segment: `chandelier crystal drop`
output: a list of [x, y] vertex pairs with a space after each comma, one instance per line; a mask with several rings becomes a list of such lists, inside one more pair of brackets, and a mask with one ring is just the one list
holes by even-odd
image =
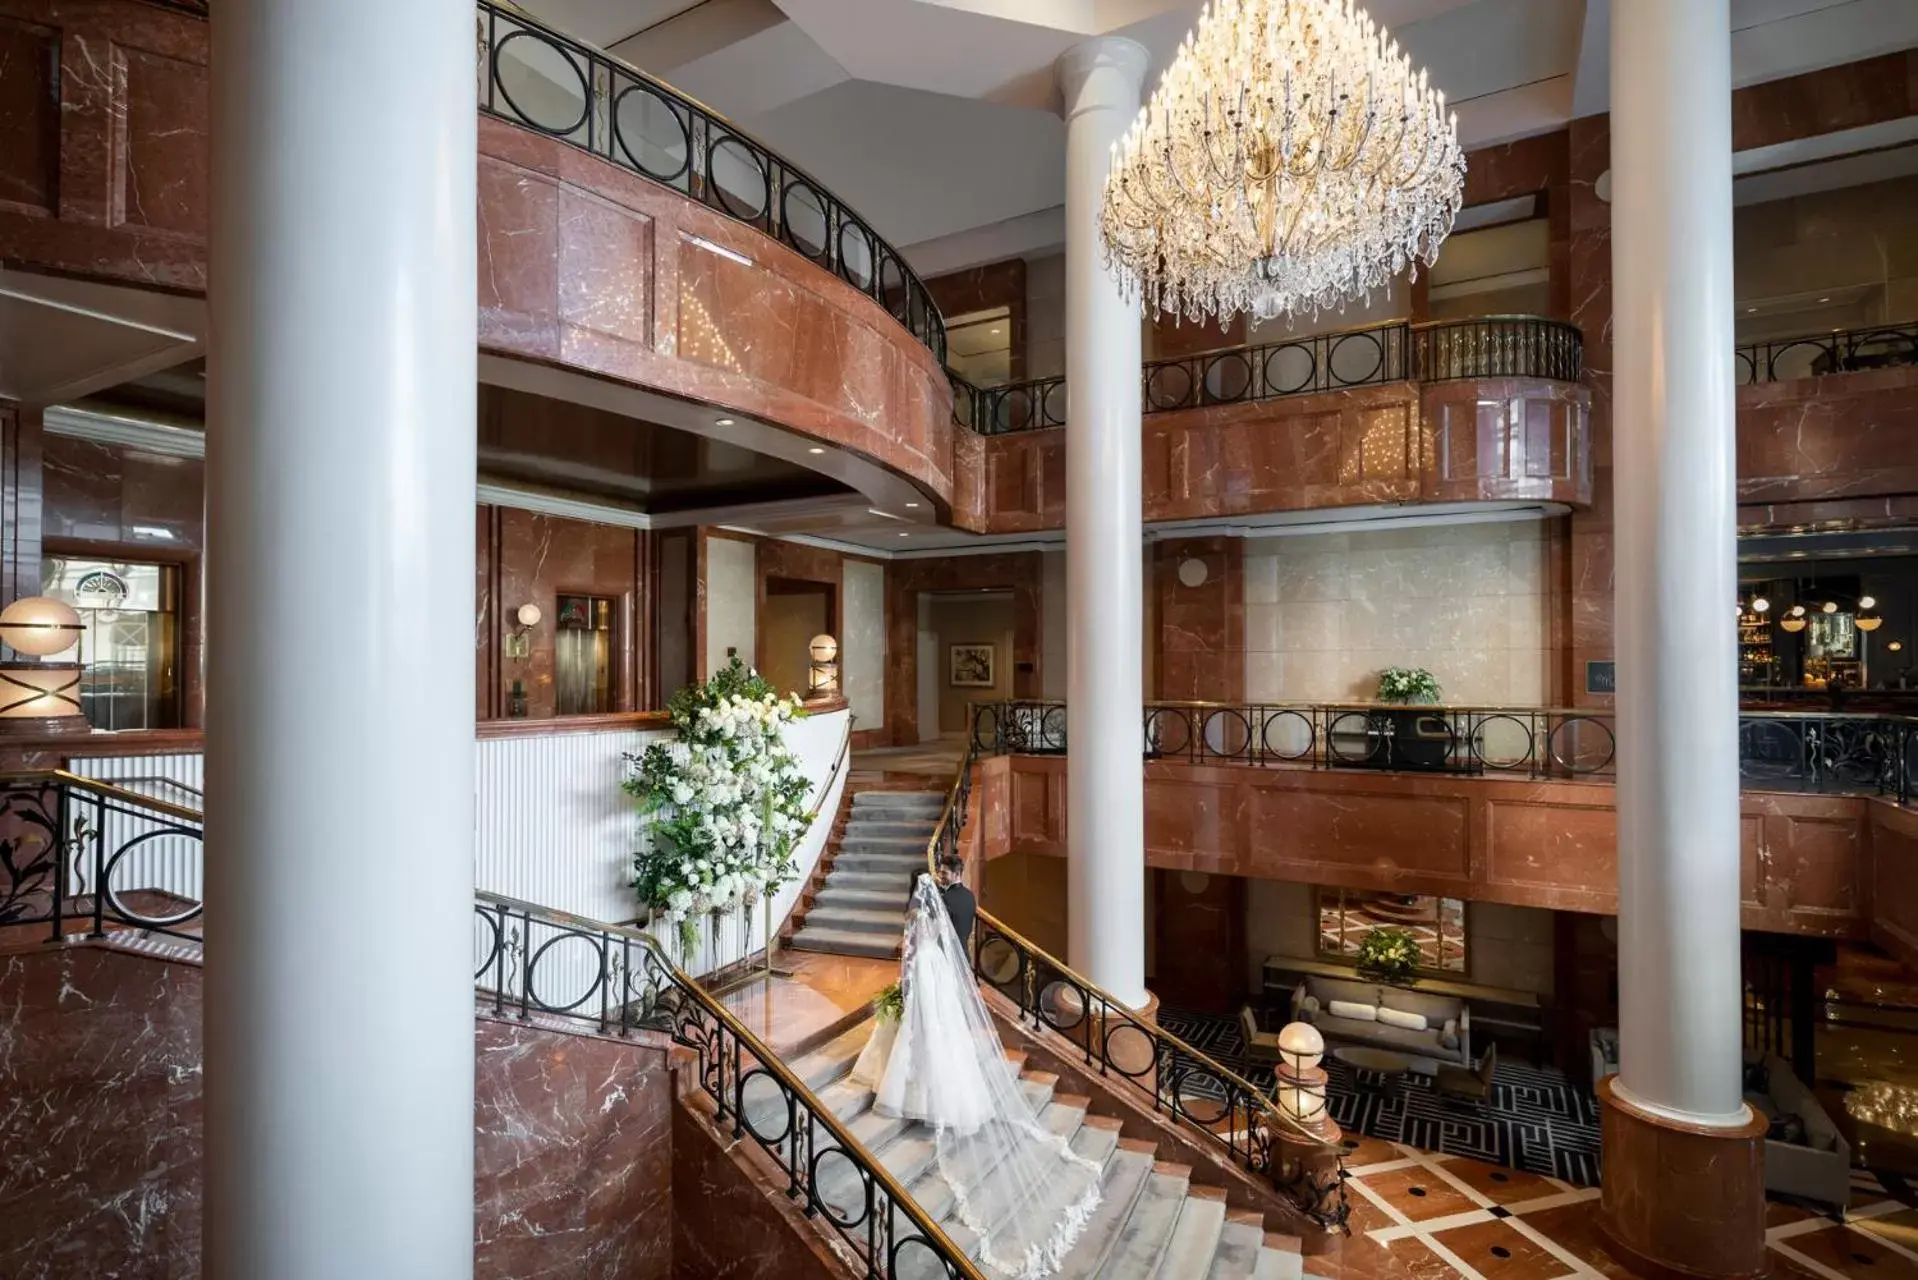
[[1202, 322], [1248, 312], [1260, 319], [1343, 307], [1421, 261], [1429, 265], [1452, 226], [1462, 198], [1465, 161], [1443, 99], [1385, 31], [1349, 0], [1221, 0], [1207, 6], [1125, 138], [1115, 145], [1100, 213], [1105, 260], [1125, 291], [1158, 313]]

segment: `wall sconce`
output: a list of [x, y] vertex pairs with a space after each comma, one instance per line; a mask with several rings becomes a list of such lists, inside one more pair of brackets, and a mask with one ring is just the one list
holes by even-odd
[[837, 696], [840, 690], [839, 649], [837, 640], [832, 635], [823, 634], [813, 637], [809, 644], [810, 667], [808, 700], [821, 700]]
[[1280, 1062], [1275, 1072], [1276, 1082], [1274, 1101], [1280, 1110], [1305, 1126], [1316, 1129], [1326, 1115], [1327, 1074], [1320, 1065], [1324, 1050], [1322, 1034], [1309, 1023], [1293, 1022], [1283, 1027], [1278, 1038]]
[[[79, 664], [31, 661], [0, 664], [0, 720], [36, 722], [32, 727], [44, 731], [84, 731], [87, 727], [79, 697], [82, 669]], [[85, 631], [79, 615], [66, 603], [46, 597], [18, 598], [0, 611], [0, 639], [23, 658], [44, 658], [73, 648]]]
[[71, 649], [80, 639], [84, 629], [78, 614], [63, 601], [37, 596], [16, 599], [0, 611], [0, 639], [20, 655], [46, 657]]
[[507, 659], [525, 661], [530, 655], [530, 630], [542, 620], [542, 612], [536, 604], [527, 603], [520, 606], [516, 612], [516, 627], [505, 637], [504, 654]]

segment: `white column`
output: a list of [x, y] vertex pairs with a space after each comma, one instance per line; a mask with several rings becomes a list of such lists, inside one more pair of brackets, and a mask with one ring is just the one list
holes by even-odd
[[1107, 37], [1087, 41], [1066, 52], [1056, 64], [1067, 124], [1066, 252], [1067, 503], [1069, 963], [1119, 999], [1140, 1008], [1149, 1000], [1144, 980], [1144, 902], [1141, 607], [1141, 352], [1139, 307], [1124, 300], [1102, 261], [1097, 220], [1112, 147], [1137, 114], [1148, 54], [1134, 41]]
[[1617, 757], [1621, 1094], [1648, 1110], [1706, 1126], [1741, 1124], [1739, 870], [1734, 439], [1730, 27], [1727, 0], [1615, 0], [1611, 22], [1614, 323], [1615, 636], [1618, 666]]
[[470, 0], [250, 0], [219, 6], [212, 20], [212, 186], [208, 461], [207, 950], [205, 1025], [206, 1274], [219, 1280], [334, 1280], [349, 1276], [461, 1280], [473, 1270], [473, 591], [476, 386], [476, 33]]

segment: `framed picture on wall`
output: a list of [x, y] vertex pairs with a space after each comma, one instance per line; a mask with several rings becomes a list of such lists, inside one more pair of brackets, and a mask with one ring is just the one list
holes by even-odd
[[989, 643], [955, 644], [949, 646], [949, 683], [952, 687], [975, 688], [990, 688], [996, 685], [995, 646]]

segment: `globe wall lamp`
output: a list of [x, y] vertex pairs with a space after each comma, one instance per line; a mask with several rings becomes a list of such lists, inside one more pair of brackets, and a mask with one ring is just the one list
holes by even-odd
[[[85, 628], [78, 614], [63, 601], [37, 596], [17, 599], [0, 611], [0, 639], [19, 656], [36, 660], [0, 663], [0, 721], [29, 722], [32, 728], [50, 732], [83, 731], [87, 728], [79, 696], [82, 668], [77, 662], [54, 663], [43, 660], [73, 648], [82, 637]], [[16, 724], [14, 728], [25, 729], [30, 725]]]
[[809, 642], [809, 654], [808, 701], [824, 700], [837, 696], [840, 690], [839, 644], [830, 634], [819, 634]]
[[1283, 1027], [1278, 1038], [1279, 1063], [1275, 1072], [1276, 1082], [1274, 1101], [1281, 1112], [1308, 1129], [1316, 1131], [1322, 1126], [1326, 1113], [1327, 1074], [1321, 1066], [1324, 1049], [1323, 1037], [1316, 1028], [1306, 1022], [1292, 1022]]

